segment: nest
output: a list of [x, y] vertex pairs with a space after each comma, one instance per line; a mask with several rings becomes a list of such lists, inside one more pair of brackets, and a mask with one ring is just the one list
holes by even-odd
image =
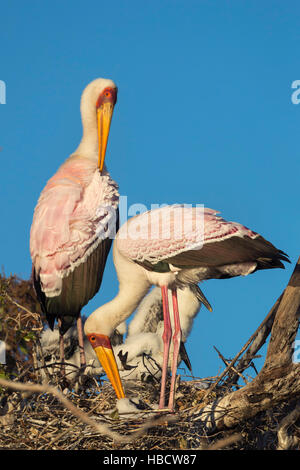
[[[216, 378], [202, 380], [178, 380], [176, 394], [176, 413], [153, 411], [153, 404], [158, 402], [159, 394], [159, 383], [125, 382], [125, 393], [139, 402], [139, 410], [134, 414], [119, 414], [116, 407], [116, 398], [109, 382], [93, 378], [88, 381], [77, 393], [73, 390], [65, 389], [59, 392], [59, 388], [41, 384], [39, 394], [29, 388], [34, 385], [25, 383], [25, 390], [2, 390], [0, 426], [6, 431], [0, 434], [0, 449], [45, 450], [136, 450], [156, 451], [171, 450], [234, 449], [244, 450], [253, 449], [278, 449], [278, 426], [281, 421], [294, 407], [294, 403], [282, 404], [276, 408], [269, 410], [241, 423], [230, 430], [208, 433], [205, 425], [199, 417], [199, 411], [209, 402], [228, 393], [228, 387], [219, 386], [203, 401], [209, 385], [213, 384]], [[300, 429], [296, 422], [292, 426], [292, 433], [300, 439]], [[57, 395], [52, 391], [57, 389]]]
[[[51, 383], [42, 384], [38, 374], [35, 349], [43, 325], [40, 316], [30, 312], [31, 305], [22, 306], [25, 293], [32, 303], [30, 283], [12, 278], [7, 289], [7, 279], [0, 283], [0, 319], [2, 330], [0, 337], [9, 347], [9, 361], [0, 371], [0, 449], [45, 450], [141, 450], [145, 451], [223, 449], [247, 450], [300, 449], [300, 363], [292, 363], [293, 342], [299, 327], [300, 289], [299, 260], [288, 285], [261, 324], [233, 359], [227, 359], [217, 350], [226, 367], [217, 377], [198, 379], [192, 377], [178, 376], [175, 397], [175, 412], [157, 410], [156, 406], [159, 400], [160, 382], [155, 382], [124, 381], [126, 395], [134, 399], [137, 406], [134, 412], [122, 413], [116, 407], [117, 400], [110, 383], [100, 377], [91, 377], [87, 379], [80, 374], [79, 384], [66, 387], [59, 370], [51, 378]], [[257, 353], [269, 335], [271, 335], [264, 367], [258, 372], [254, 365]], [[251, 367], [255, 377], [250, 377], [246, 372]], [[22, 299], [17, 295], [22, 287]], [[19, 336], [13, 335], [11, 331], [17, 331]]]

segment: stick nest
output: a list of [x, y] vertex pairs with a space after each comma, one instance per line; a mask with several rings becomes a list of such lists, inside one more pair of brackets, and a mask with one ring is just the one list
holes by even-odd
[[[295, 403], [281, 404], [275, 408], [263, 412], [231, 429], [208, 434], [206, 427], [199, 418], [198, 410], [206, 406], [202, 401], [206, 391], [198, 387], [203, 385], [203, 381], [193, 380], [179, 380], [177, 385], [176, 400], [176, 413], [151, 413], [149, 408], [158, 402], [159, 388], [158, 384], [147, 384], [139, 382], [125, 384], [126, 393], [141, 402], [145, 410], [140, 410], [135, 416], [117, 413], [116, 398], [109, 382], [92, 379], [89, 384], [77, 392], [66, 389], [61, 394], [81, 412], [86, 415], [97, 425], [104, 426], [103, 432], [83, 421], [81, 416], [70, 409], [48, 390], [46, 384], [44, 393], [31, 393], [33, 391], [3, 390], [0, 411], [0, 426], [4, 432], [0, 433], [0, 449], [55, 450], [177, 450], [197, 450], [215, 448], [244, 450], [249, 449], [278, 449], [278, 426], [282, 419], [295, 408]], [[228, 385], [225, 391], [221, 385], [206, 400], [206, 404], [228, 392]], [[300, 421], [293, 423], [289, 430], [295, 439], [300, 440]], [[106, 435], [106, 428], [115, 433], [114, 437]], [[29, 388], [30, 384], [25, 382]]]
[[[175, 413], [155, 409], [159, 399], [160, 383], [124, 382], [126, 396], [139, 402], [139, 409], [134, 413], [122, 414], [117, 411], [115, 394], [109, 382], [99, 377], [93, 377], [86, 380], [81, 377], [79, 386], [66, 387], [61, 379], [59, 370], [51, 379], [51, 384], [41, 384], [36, 365], [36, 349], [43, 326], [43, 317], [30, 311], [37, 311], [30, 281], [0, 277], [0, 339], [6, 343], [8, 362], [0, 367], [0, 449], [48, 450], [177, 450], [228, 449], [244, 450], [253, 449], [300, 449], [300, 365], [291, 363], [292, 344], [299, 326], [300, 291], [299, 260], [288, 286], [257, 330], [233, 360], [227, 360], [218, 352], [226, 367], [218, 376], [204, 379], [183, 376], [177, 378], [175, 400]], [[257, 352], [271, 331], [271, 340], [264, 366], [257, 375], [254, 363]], [[245, 371], [251, 367], [255, 377], [246, 376]], [[208, 425], [209, 416], [214, 422]]]

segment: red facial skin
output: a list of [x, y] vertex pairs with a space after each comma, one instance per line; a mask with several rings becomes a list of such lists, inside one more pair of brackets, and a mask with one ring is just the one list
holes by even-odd
[[87, 335], [87, 337], [91, 344], [93, 348], [99, 347], [100, 346], [104, 347], [108, 349], [112, 349], [110, 341], [108, 336], [100, 334], [92, 334], [94, 333]]
[[96, 106], [97, 110], [102, 104], [107, 103], [112, 103], [114, 107], [115, 103], [116, 105], [117, 97], [117, 88], [106, 87], [99, 96], [97, 101], [96, 104]]

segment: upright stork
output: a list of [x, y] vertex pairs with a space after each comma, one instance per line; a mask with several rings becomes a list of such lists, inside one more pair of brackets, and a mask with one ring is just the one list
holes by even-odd
[[[168, 408], [172, 410], [174, 405], [174, 392], [177, 362], [181, 339], [180, 317], [178, 312], [177, 289], [192, 285], [208, 279], [221, 279], [250, 274], [258, 270], [274, 268], [284, 268], [282, 261], [289, 261], [287, 255], [257, 233], [238, 223], [225, 221], [212, 209], [174, 205], [152, 210], [131, 218], [119, 230], [114, 245], [114, 261], [119, 281], [119, 291], [116, 297], [93, 312], [87, 319], [85, 325], [85, 332], [116, 392], [118, 398], [124, 398], [124, 392], [112, 350], [109, 338], [116, 326], [130, 316], [152, 285], [160, 286], [162, 292], [164, 323], [163, 339], [164, 347], [160, 400], [159, 408], [165, 408], [165, 390], [169, 351], [172, 334], [167, 290], [171, 288], [174, 318], [172, 376]], [[208, 301], [201, 295], [201, 301], [209, 308]]]
[[32, 276], [37, 296], [45, 313], [49, 325], [52, 329], [57, 318], [60, 332], [60, 346], [63, 363], [63, 335], [77, 319], [77, 324], [79, 344], [81, 352], [81, 366], [85, 365], [81, 316], [81, 310], [98, 291], [100, 287], [107, 257], [118, 226], [118, 186], [111, 178], [104, 163], [110, 126], [114, 108], [117, 98], [117, 88], [113, 81], [108, 79], [98, 78], [90, 83], [83, 91], [81, 99], [81, 113], [83, 129], [83, 135], [79, 146], [66, 160], [48, 182], [42, 191], [35, 209], [30, 234], [30, 250], [32, 261]]

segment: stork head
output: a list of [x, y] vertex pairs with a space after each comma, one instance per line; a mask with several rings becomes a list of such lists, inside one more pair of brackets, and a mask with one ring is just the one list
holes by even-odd
[[88, 339], [96, 354], [98, 359], [104, 370], [113, 387], [118, 398], [124, 398], [125, 396], [120, 376], [114, 354], [111, 343], [110, 338], [107, 334], [99, 333], [98, 320], [92, 315], [85, 321], [84, 332]]
[[88, 84], [82, 93], [81, 104], [81, 112], [84, 125], [89, 122], [90, 122], [92, 126], [96, 119], [97, 124], [98, 142], [98, 166], [100, 171], [102, 172], [104, 164], [106, 150], [110, 126], [114, 108], [117, 100], [117, 88], [114, 82], [110, 79], [98, 78]]

